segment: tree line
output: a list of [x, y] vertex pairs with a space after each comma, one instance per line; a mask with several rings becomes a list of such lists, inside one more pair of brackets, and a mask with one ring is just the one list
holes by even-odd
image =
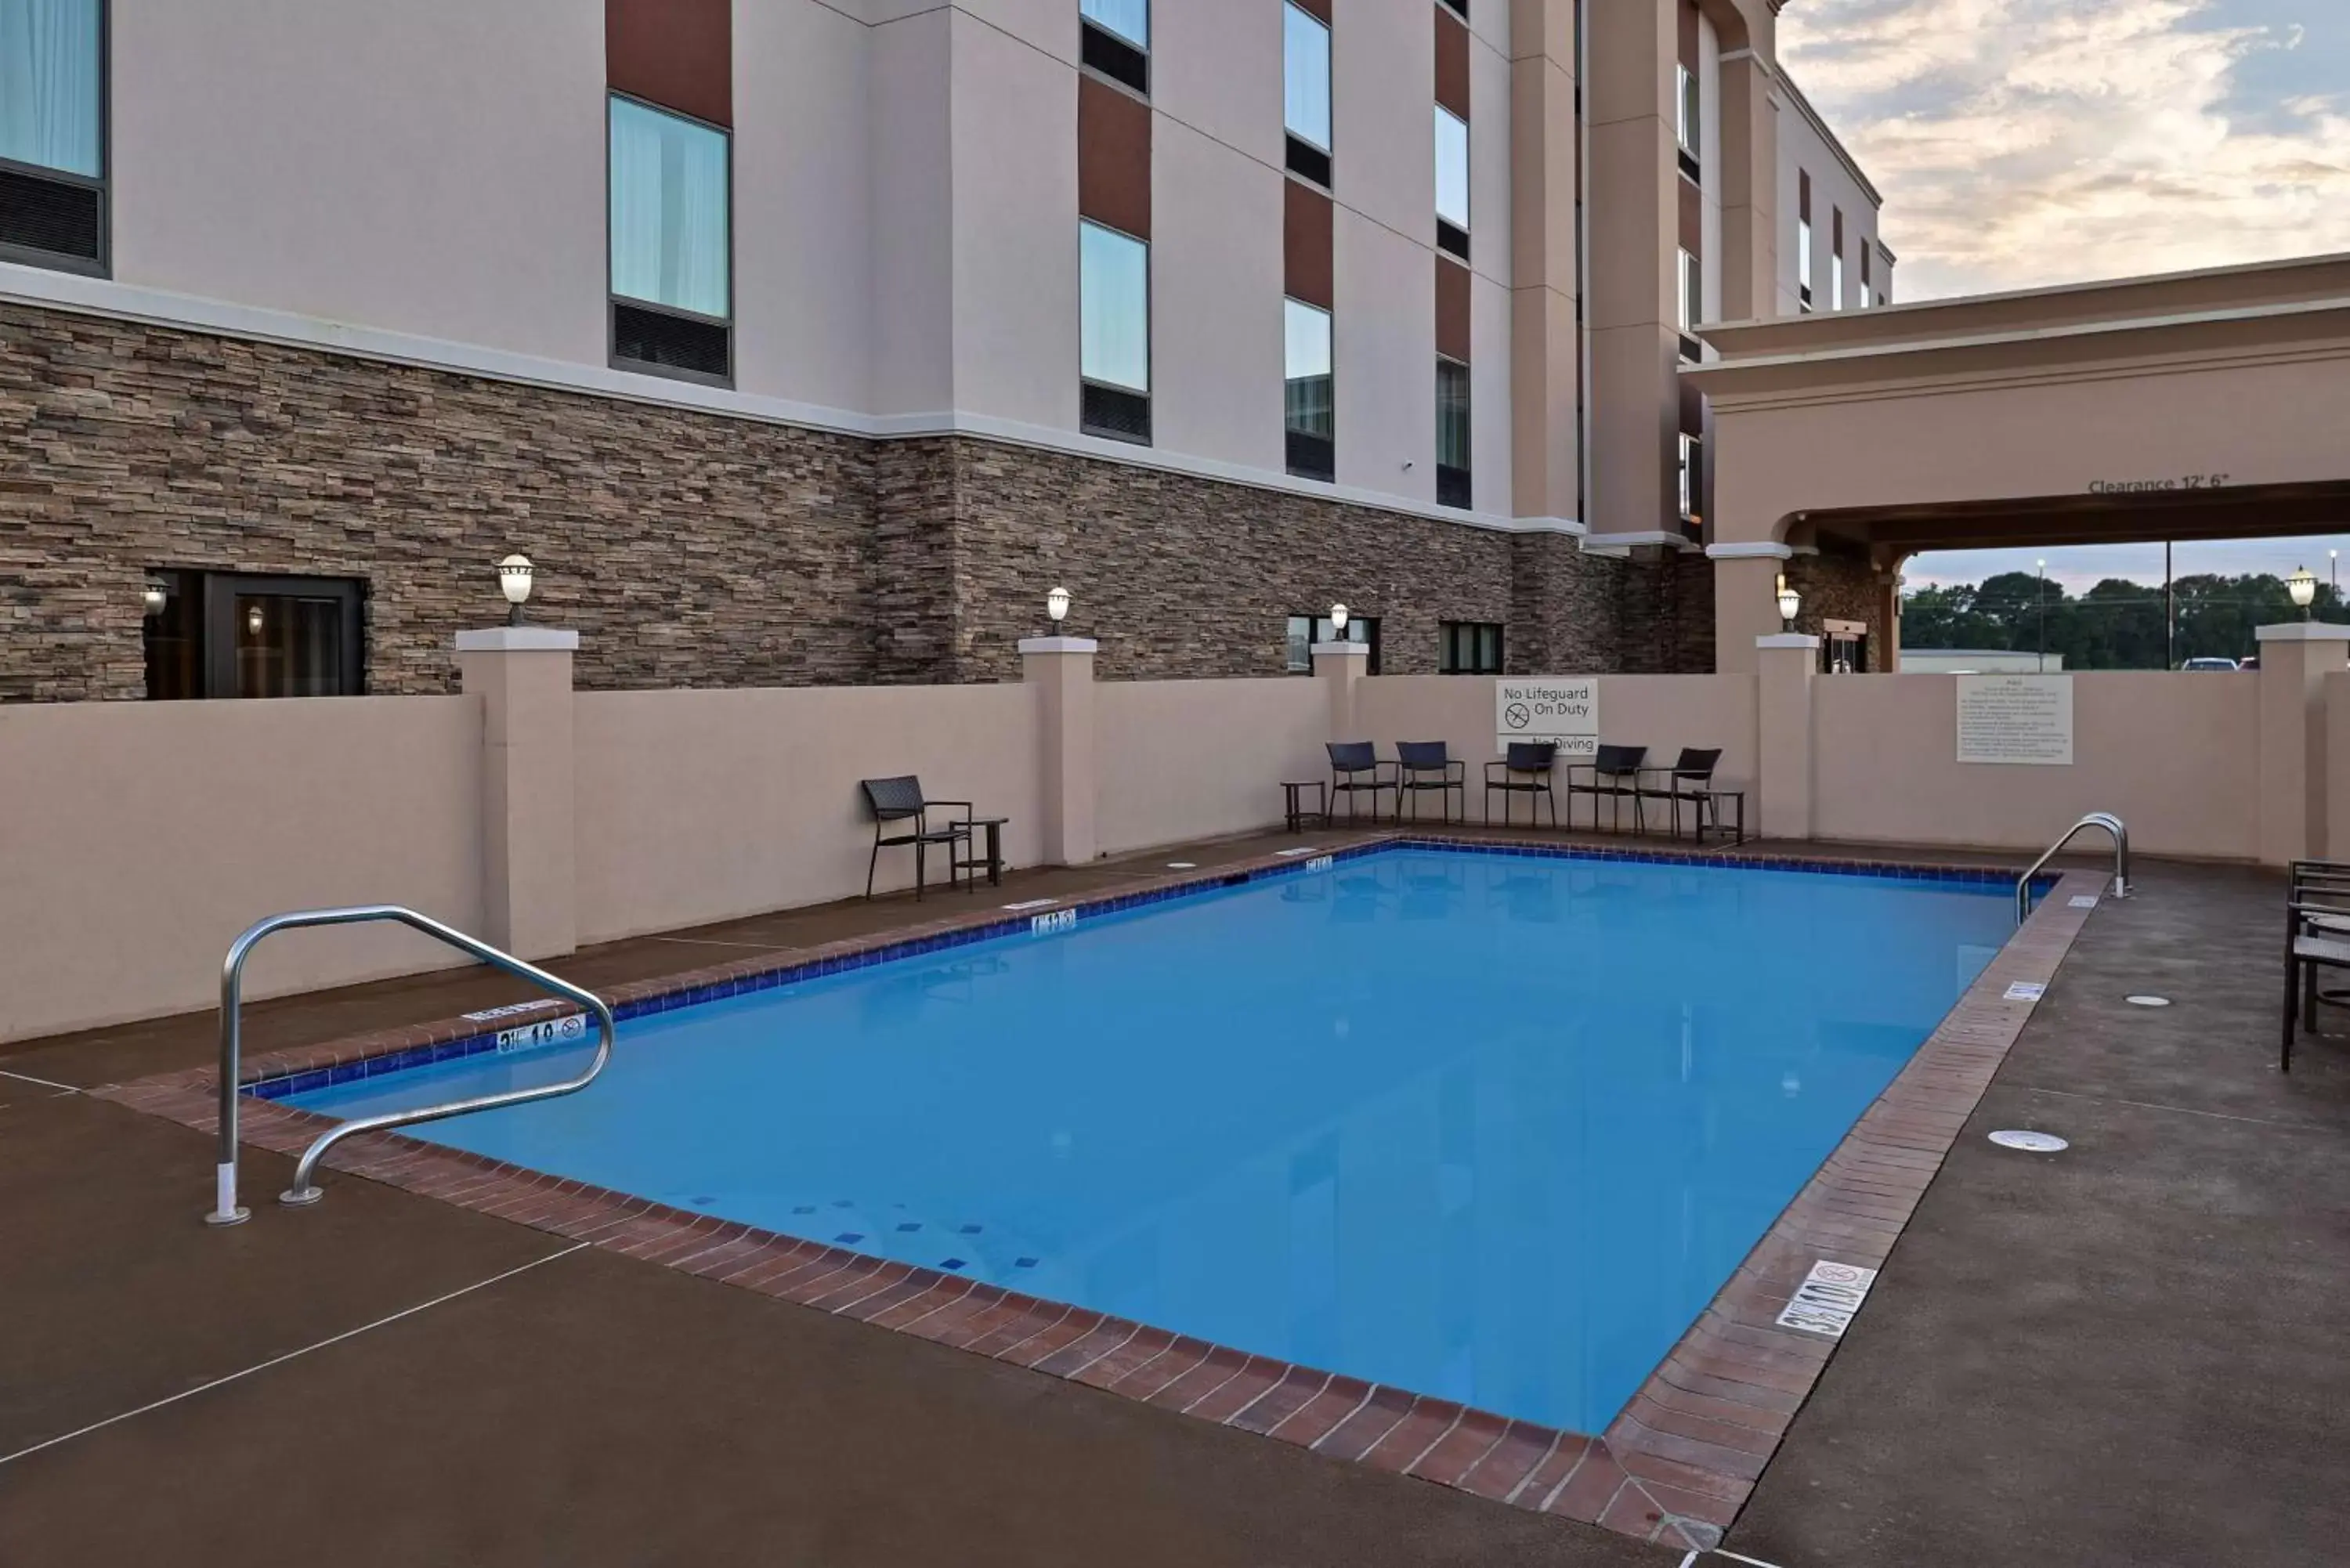
[[[2062, 654], [2067, 670], [2166, 669], [2165, 598], [2162, 587], [2110, 577], [2074, 598], [2052, 579], [2044, 584], [2033, 573], [2012, 572], [1994, 576], [1979, 584], [1924, 588], [1904, 596], [1901, 639], [1904, 648], [2034, 651]], [[2241, 659], [2256, 653], [2254, 628], [2302, 618], [2303, 612], [2292, 604], [2285, 579], [2268, 573], [2230, 576], [2208, 574], [2176, 577], [2172, 585], [2175, 621], [2171, 664], [2203, 656]], [[2342, 620], [2342, 598], [2322, 576], [2314, 609], [2317, 618]]]

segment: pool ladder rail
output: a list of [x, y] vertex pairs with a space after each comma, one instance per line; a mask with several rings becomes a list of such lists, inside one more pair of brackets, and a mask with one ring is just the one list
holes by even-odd
[[567, 1095], [587, 1087], [599, 1074], [610, 1057], [617, 1026], [609, 1006], [597, 995], [413, 909], [395, 905], [364, 905], [282, 913], [260, 920], [237, 938], [224, 956], [221, 988], [218, 1138], [215, 1208], [205, 1216], [207, 1224], [229, 1227], [248, 1219], [249, 1211], [238, 1204], [238, 1132], [242, 973], [250, 953], [265, 938], [286, 929], [375, 922], [400, 923], [585, 1008], [596, 1018], [599, 1038], [592, 1059], [579, 1075], [561, 1082], [347, 1120], [320, 1135], [300, 1156], [292, 1185], [279, 1200], [293, 1207], [316, 1203], [323, 1195], [315, 1179], [319, 1161], [335, 1144], [354, 1135]]
[[2031, 887], [2033, 877], [2082, 831], [2094, 827], [2108, 832], [2115, 848], [2115, 867], [2109, 895], [2116, 899], [2131, 897], [2129, 841], [2126, 826], [2116, 815], [2096, 811], [2082, 817], [2019, 877], [2015, 886], [2016, 919], [2020, 926], [2031, 913]]

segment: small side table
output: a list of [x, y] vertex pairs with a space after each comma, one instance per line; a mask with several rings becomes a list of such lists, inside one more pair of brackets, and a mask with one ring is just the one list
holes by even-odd
[[966, 830], [963, 840], [965, 846], [972, 844], [971, 832], [983, 833], [984, 851], [973, 856], [966, 851], [960, 852], [952, 866], [957, 872], [986, 871], [990, 887], [1000, 887], [1003, 864], [1001, 846], [1001, 828], [1010, 821], [1008, 817], [974, 818], [963, 826]]
[[1707, 828], [1707, 816], [1711, 815], [1712, 830], [1719, 836], [1723, 833], [1721, 806], [1726, 802], [1734, 803], [1732, 820], [1734, 826], [1733, 846], [1742, 846], [1746, 839], [1745, 793], [1743, 789], [1704, 790], [1682, 794], [1674, 803], [1674, 829], [1678, 833], [1678, 806], [1680, 800], [1711, 804], [1710, 814], [1700, 803], [1693, 826], [1692, 837], [1701, 844]]
[[[1284, 818], [1287, 831], [1293, 834], [1301, 833], [1308, 821], [1317, 822], [1325, 830], [1330, 826], [1326, 784], [1324, 781], [1318, 779], [1304, 781], [1284, 781], [1282, 784], [1285, 796]], [[1309, 807], [1303, 804], [1303, 792], [1311, 789], [1315, 805]]]

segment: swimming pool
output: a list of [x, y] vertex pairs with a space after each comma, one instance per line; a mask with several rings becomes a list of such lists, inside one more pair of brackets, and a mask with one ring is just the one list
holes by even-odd
[[[785, 1233], [993, 1282], [1249, 1351], [1579, 1432], [1601, 1431], [1870, 1101], [1883, 1089], [2009, 934], [2012, 915], [2003, 883], [1396, 846], [1051, 929], [972, 943], [629, 1022], [607, 1075], [581, 1095], [411, 1128], [409, 1135]], [[344, 1116], [548, 1079], [572, 1068], [578, 1046], [474, 1055], [294, 1094], [291, 1106]]]

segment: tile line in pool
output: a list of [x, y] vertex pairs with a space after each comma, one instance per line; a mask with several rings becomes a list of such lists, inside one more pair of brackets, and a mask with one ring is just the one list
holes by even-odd
[[[584, 1094], [416, 1127], [411, 1135], [701, 1212], [997, 1285], [1247, 1352], [1575, 1431], [1600, 1431], [1793, 1195], [1996, 952], [2013, 925], [2005, 885], [1390, 847], [1180, 898], [1091, 915], [1055, 935], [993, 937], [630, 1021], [604, 1078]], [[474, 1055], [309, 1089], [288, 1103], [338, 1116], [554, 1076], [569, 1058], [557, 1047], [534, 1055]]]

